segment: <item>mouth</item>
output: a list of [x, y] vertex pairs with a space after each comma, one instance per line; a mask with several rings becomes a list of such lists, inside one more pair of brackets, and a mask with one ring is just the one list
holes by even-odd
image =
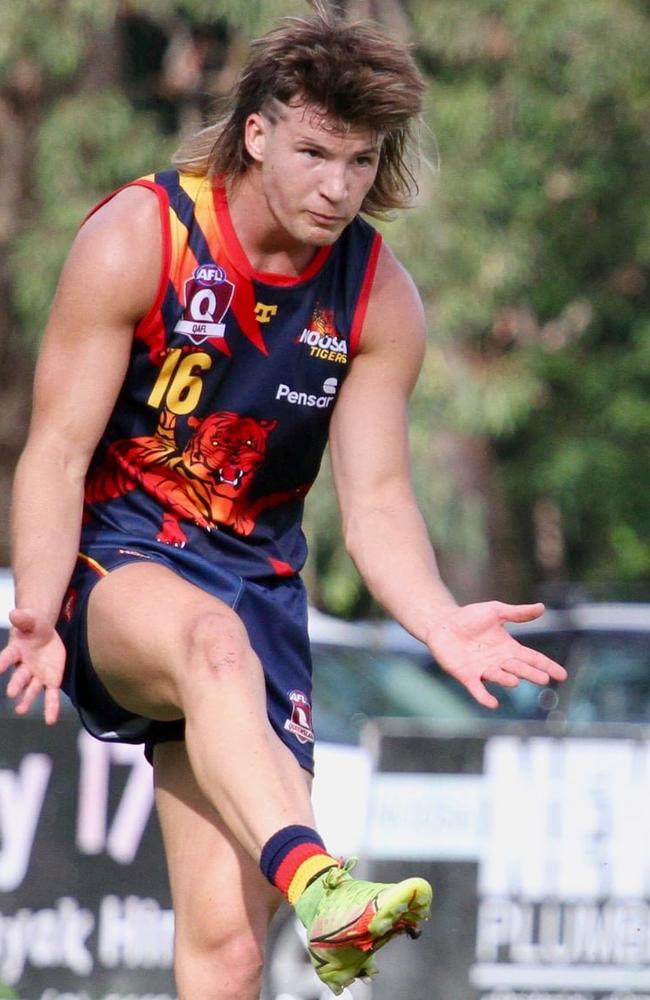
[[312, 217], [319, 225], [330, 226], [338, 225], [346, 220], [342, 217], [338, 216], [333, 216], [310, 211], [309, 213]]

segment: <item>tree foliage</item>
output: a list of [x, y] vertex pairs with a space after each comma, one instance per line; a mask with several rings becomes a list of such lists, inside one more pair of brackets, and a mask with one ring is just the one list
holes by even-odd
[[[650, 13], [637, 0], [442, 0], [347, 0], [349, 14], [370, 14], [408, 33], [429, 85], [422, 140], [430, 165], [421, 171], [419, 202], [385, 228], [387, 237], [416, 279], [429, 317], [430, 348], [412, 407], [412, 439], [417, 490], [446, 573], [460, 597], [522, 596], [534, 582], [572, 580], [595, 586], [615, 581], [650, 582], [650, 500], [644, 483], [650, 454], [649, 187], [647, 157], [650, 123], [648, 51]], [[180, 134], [211, 113], [210, 96], [228, 90], [249, 39], [285, 13], [306, 12], [306, 2], [223, 0], [217, 12], [211, 0], [0, 0], [0, 123], [6, 136], [0, 162], [7, 181], [0, 196], [0, 284], [8, 309], [0, 324], [5, 364], [2, 390], [8, 406], [20, 371], [13, 422], [0, 442], [5, 467], [14, 456], [28, 384], [24, 345], [36, 345], [62, 260], [74, 230], [92, 204], [121, 182], [165, 164]], [[308, 575], [316, 601], [342, 613], [369, 611], [368, 599], [342, 550], [328, 470], [307, 504], [307, 527], [313, 543]]]
[[[462, 430], [487, 432], [493, 440], [504, 497], [515, 512], [516, 532], [531, 577], [568, 578], [603, 584], [620, 579], [649, 580], [648, 531], [650, 520], [641, 471], [650, 456], [648, 424], [648, 256], [650, 213], [647, 155], [650, 121], [647, 50], [650, 23], [646, 6], [632, 2], [578, 0], [568, 8], [558, 1], [486, 3], [442, 5], [413, 4], [414, 25], [427, 62], [436, 68], [431, 97], [444, 164], [438, 190], [426, 207], [422, 223], [432, 235], [429, 260], [435, 261], [434, 320], [439, 340], [469, 383], [459, 395], [453, 379], [447, 381], [452, 396], [443, 401], [445, 417]], [[554, 547], [543, 542], [549, 515], [558, 536]], [[490, 408], [496, 380], [501, 404]], [[459, 412], [464, 397], [474, 414]]]

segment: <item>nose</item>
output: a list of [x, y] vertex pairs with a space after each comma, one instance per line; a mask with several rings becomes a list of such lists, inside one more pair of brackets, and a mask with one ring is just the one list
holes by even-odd
[[329, 202], [334, 204], [342, 202], [348, 196], [348, 184], [347, 165], [334, 162], [329, 162], [325, 171], [321, 179], [320, 192]]

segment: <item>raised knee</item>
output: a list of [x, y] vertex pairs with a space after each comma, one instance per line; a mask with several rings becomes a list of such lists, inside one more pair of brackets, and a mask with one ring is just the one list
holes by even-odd
[[238, 616], [227, 608], [223, 611], [203, 612], [190, 623], [188, 636], [189, 656], [189, 665], [197, 667], [203, 666], [222, 674], [241, 667], [250, 656], [252, 651], [246, 630]]

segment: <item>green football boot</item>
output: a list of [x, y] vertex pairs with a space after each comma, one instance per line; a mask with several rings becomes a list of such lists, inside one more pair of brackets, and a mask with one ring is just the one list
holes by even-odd
[[375, 883], [352, 879], [349, 873], [357, 859], [351, 859], [342, 866], [328, 869], [307, 888], [295, 905], [295, 911], [306, 929], [310, 956], [318, 976], [337, 996], [357, 978], [367, 978], [377, 973], [372, 955], [395, 935], [405, 933], [413, 939], [420, 936], [419, 921], [429, 918], [432, 895], [431, 885], [422, 878], [410, 878], [396, 884]]

